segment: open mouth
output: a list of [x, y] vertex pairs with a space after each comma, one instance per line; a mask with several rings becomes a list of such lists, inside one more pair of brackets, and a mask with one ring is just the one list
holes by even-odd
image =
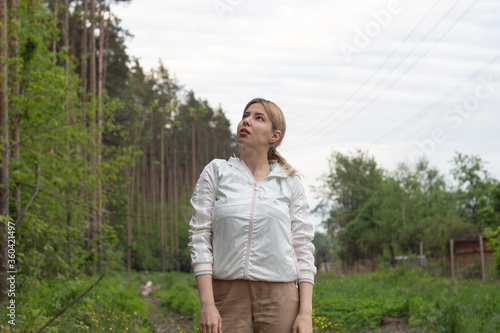
[[247, 129], [243, 128], [241, 129], [240, 129], [239, 133], [242, 134], [250, 134], [250, 133]]

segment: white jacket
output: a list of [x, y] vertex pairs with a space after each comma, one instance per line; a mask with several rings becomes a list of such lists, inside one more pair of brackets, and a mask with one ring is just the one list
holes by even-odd
[[293, 281], [314, 283], [314, 277], [316, 270], [314, 263], [313, 227], [308, 215], [308, 206], [301, 181], [298, 176], [291, 176], [277, 163], [268, 176], [256, 182], [244, 162], [232, 156], [228, 161], [217, 159], [209, 163], [204, 169], [197, 183], [191, 199], [193, 214], [190, 223], [190, 241], [188, 245], [195, 275], [213, 274], [214, 278], [226, 280], [241, 279], [256, 281], [281, 282], [289, 282]]

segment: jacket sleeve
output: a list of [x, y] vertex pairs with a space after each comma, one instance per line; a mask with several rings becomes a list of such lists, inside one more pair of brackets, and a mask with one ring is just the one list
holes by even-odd
[[314, 284], [314, 277], [317, 271], [317, 270], [314, 264], [314, 254], [315, 248], [312, 242], [314, 235], [313, 225], [309, 217], [309, 208], [302, 183], [299, 177], [295, 175], [292, 190], [292, 200], [290, 208], [292, 235], [294, 248], [300, 272], [298, 283], [307, 282]]
[[195, 276], [206, 274], [212, 274], [213, 257], [212, 248], [212, 212], [215, 201], [216, 191], [215, 162], [211, 161], [204, 169], [200, 176], [190, 201], [193, 209], [192, 213], [192, 217], [189, 224], [189, 239], [188, 248], [190, 252], [193, 269]]

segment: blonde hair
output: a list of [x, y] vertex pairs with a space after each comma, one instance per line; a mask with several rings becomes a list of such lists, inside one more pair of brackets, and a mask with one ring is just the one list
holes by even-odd
[[284, 138], [286, 130], [286, 121], [284, 115], [282, 111], [274, 102], [261, 98], [254, 98], [245, 106], [244, 111], [245, 111], [253, 104], [257, 103], [262, 105], [266, 111], [272, 122], [272, 127], [274, 131], [278, 129], [281, 133], [280, 137], [269, 149], [267, 154], [268, 164], [279, 163], [290, 176], [298, 172], [296, 171], [276, 149], [280, 145]]

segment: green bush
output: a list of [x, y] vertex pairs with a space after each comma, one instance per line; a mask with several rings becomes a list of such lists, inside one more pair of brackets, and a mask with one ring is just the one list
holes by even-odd
[[198, 297], [195, 293], [192, 287], [187, 284], [178, 284], [173, 287], [165, 291], [162, 295], [162, 305], [185, 316], [193, 316], [199, 312], [200, 307], [200, 303]]

